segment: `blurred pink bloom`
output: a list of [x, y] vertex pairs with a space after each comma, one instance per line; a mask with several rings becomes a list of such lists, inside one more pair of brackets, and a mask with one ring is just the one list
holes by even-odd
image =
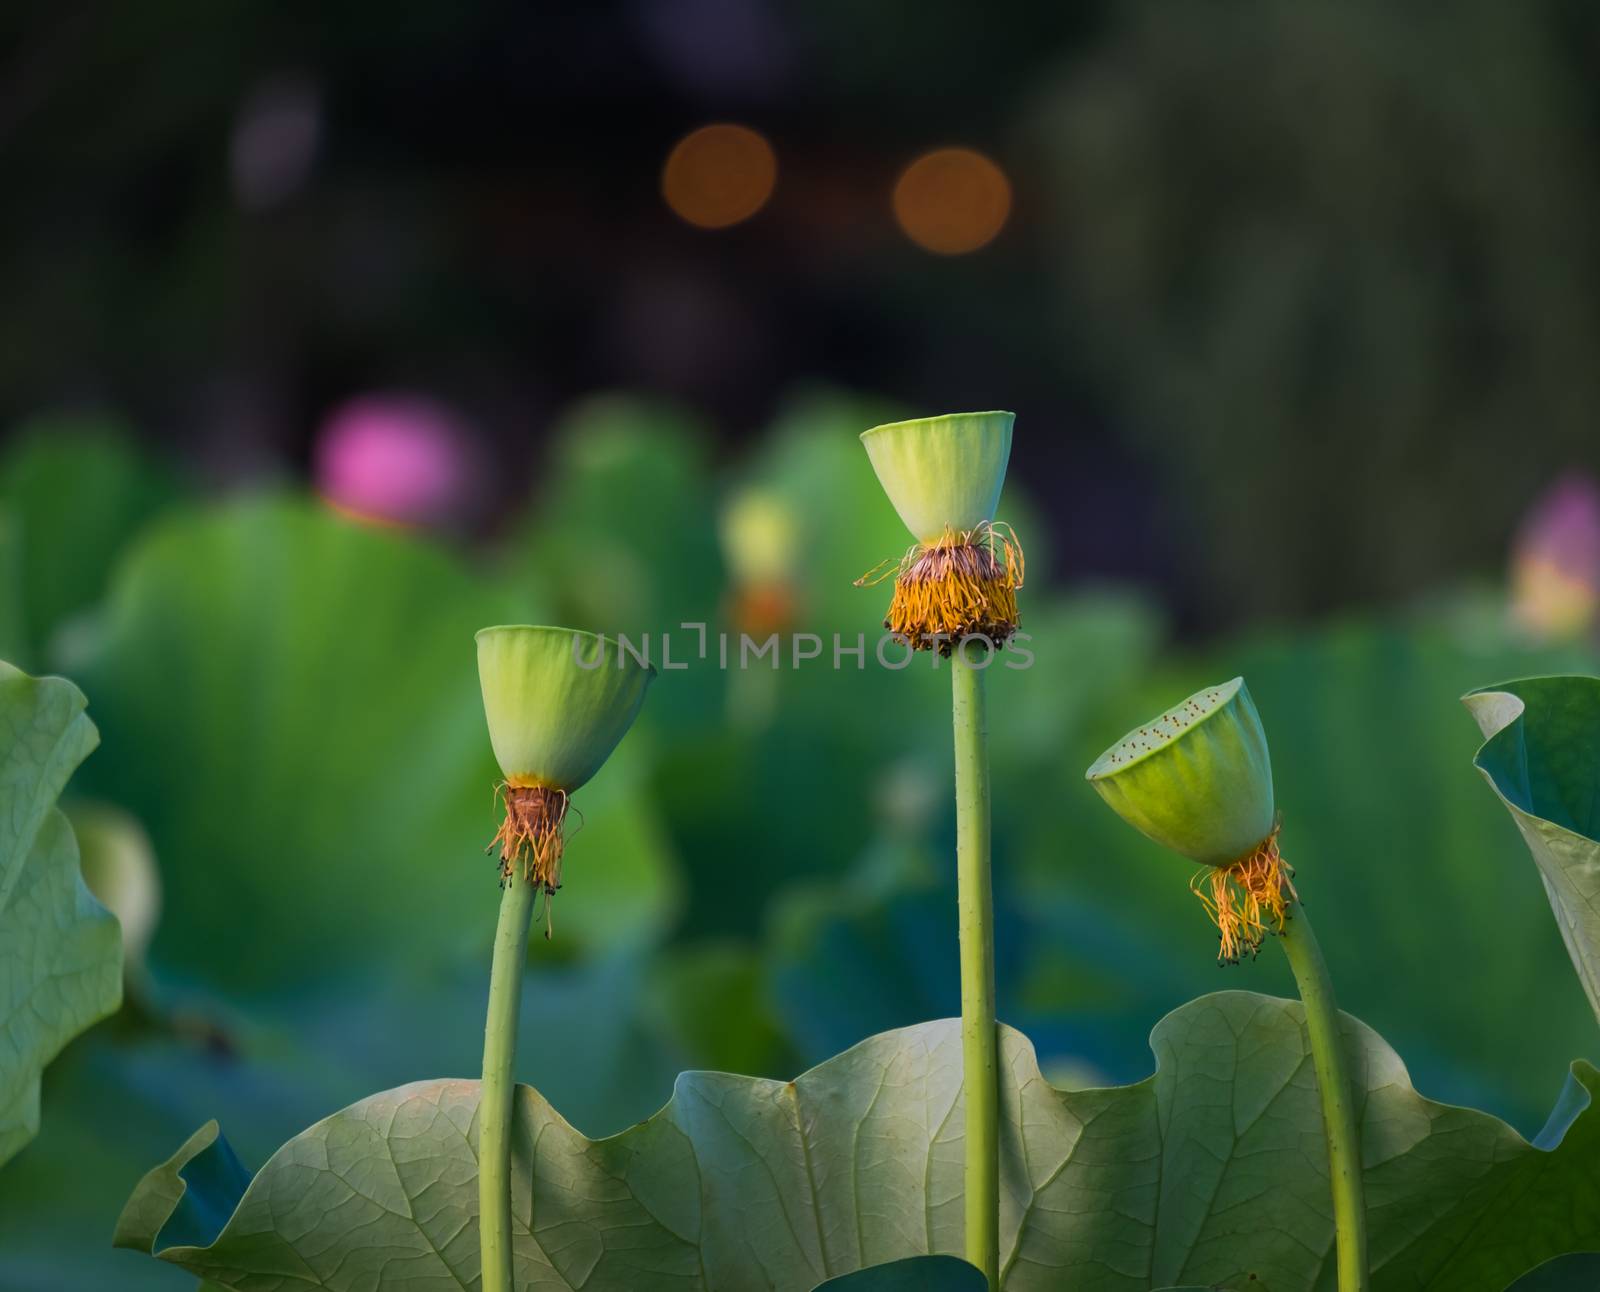
[[436, 524], [460, 514], [475, 489], [471, 435], [463, 421], [442, 403], [426, 396], [402, 392], [384, 392], [357, 397], [336, 408], [324, 424], [316, 449], [315, 474], [317, 490], [333, 505], [362, 517], [410, 525]]
[[1570, 474], [1563, 477], [1534, 503], [1520, 525], [1512, 553], [1512, 613], [1516, 621], [1538, 637], [1548, 639], [1571, 638], [1588, 630], [1600, 605], [1600, 489], [1588, 475]]

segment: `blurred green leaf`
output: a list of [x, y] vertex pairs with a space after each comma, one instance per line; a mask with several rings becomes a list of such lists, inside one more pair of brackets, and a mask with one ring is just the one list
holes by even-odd
[[[610, 1134], [650, 1114], [659, 1104], [660, 1090], [683, 1064], [703, 1065], [709, 1056], [657, 1012], [685, 1009], [657, 979], [658, 963], [650, 956], [626, 950], [575, 964], [550, 963], [535, 946], [524, 988], [519, 1033], [526, 1039], [517, 1062], [517, 1076], [560, 1099], [571, 1120], [593, 1134]], [[375, 1088], [402, 1083], [421, 1071], [473, 1072], [481, 1069], [487, 954], [481, 963], [429, 975], [399, 976], [388, 982], [361, 981], [298, 1001], [269, 1015], [275, 1030], [299, 1054], [311, 1078], [337, 1106]]]
[[[636, 647], [650, 634], [650, 658], [670, 684], [655, 686], [646, 712], [649, 725], [703, 729], [717, 714], [718, 675], [708, 666], [681, 669], [698, 647], [698, 634], [681, 629], [682, 622], [715, 625], [723, 587], [718, 549], [709, 443], [704, 426], [666, 404], [619, 394], [588, 399], [568, 414], [557, 431], [534, 497], [516, 533], [508, 564], [513, 581], [532, 580], [549, 590], [556, 622], [609, 635], [627, 634]], [[659, 634], [672, 633], [672, 669], [665, 667]]]
[[[1035, 917], [1061, 930], [1030, 967], [1029, 1007], [1045, 1012], [1055, 991], [1064, 1011], [1088, 1000], [1120, 1001], [1105, 1013], [1107, 1051], [1086, 1056], [1120, 1080], [1141, 1053], [1133, 1024], [1219, 983], [1291, 993], [1291, 975], [1270, 944], [1257, 963], [1224, 970], [1214, 964], [1215, 932], [1187, 888], [1192, 869], [1126, 828], [1082, 780], [1085, 767], [1133, 723], [1209, 683], [1243, 673], [1258, 704], [1272, 751], [1284, 855], [1318, 925], [1341, 1002], [1401, 1048], [1419, 1082], [1445, 1099], [1486, 1108], [1535, 1129], [1555, 1092], [1556, 1076], [1572, 1056], [1596, 1051], [1593, 1018], [1550, 921], [1546, 897], [1527, 869], [1507, 862], [1522, 851], [1515, 831], [1466, 767], [1472, 732], [1459, 713], [1459, 695], [1495, 676], [1583, 667], [1585, 651], [1534, 651], [1393, 618], [1333, 623], [1316, 631], [1250, 635], [1191, 654], [1177, 654], [1094, 708], [1083, 727], [1065, 734], [1056, 759], [1015, 766], [997, 787], [1017, 808], [996, 818], [996, 877], [1009, 872]], [[1006, 737], [996, 726], [990, 734], [997, 750]]]
[[690, 891], [685, 903], [684, 935], [696, 937], [747, 937], [773, 896], [794, 880], [838, 874], [858, 848], [871, 820], [867, 796], [884, 752], [825, 728], [825, 719], [817, 715], [781, 721], [757, 737], [729, 728], [716, 735], [679, 743], [661, 770], [658, 793], [681, 854], [694, 860], [687, 874]]
[[[884, 895], [854, 883], [805, 885], [790, 890], [776, 903], [766, 950], [773, 991], [782, 1018], [805, 1058], [816, 1061], [866, 1036], [959, 1011], [959, 985], [949, 952], [957, 933], [953, 883], [909, 878]], [[1005, 962], [1017, 944], [1004, 909], [997, 915], [996, 956]], [[1009, 1021], [1017, 1017], [1003, 1002], [999, 1013]], [[997, 977], [1004, 982], [1008, 976], [997, 968]]]
[[[497, 824], [492, 787], [499, 778], [489, 748], [475, 668], [475, 629], [505, 619], [505, 598], [435, 547], [409, 537], [353, 523], [311, 503], [263, 498], [173, 516], [136, 547], [116, 580], [101, 641], [84, 675], [106, 737], [90, 783], [95, 793], [136, 815], [149, 832], [162, 871], [165, 913], [151, 950], [151, 966], [174, 976], [193, 975], [230, 992], [284, 989], [375, 965], [445, 959], [487, 943], [492, 928], [496, 865], [481, 855]], [[556, 907], [568, 948], [637, 937], [661, 919], [672, 894], [671, 864], [659, 829], [621, 771], [606, 770], [576, 800], [586, 826], [571, 841], [568, 885]]]
[[[512, 1229], [519, 1279], [596, 1292], [657, 1284], [807, 1289], [836, 1273], [960, 1246], [960, 1025], [951, 1019], [875, 1037], [788, 1084], [702, 1072], [680, 1075], [672, 1101], [650, 1120], [606, 1141], [585, 1140], [534, 1089], [519, 1089]], [[1047, 1086], [1022, 1035], [1004, 1033], [1002, 1254], [1010, 1292], [1072, 1286], [1130, 1292], [1182, 1278], [1228, 1283], [1251, 1275], [1280, 1292], [1318, 1286], [1333, 1243], [1319, 1104], [1298, 1003], [1226, 992], [1187, 1004], [1152, 1033], [1157, 1073], [1134, 1086], [1063, 1094]], [[425, 1081], [373, 1096], [305, 1131], [266, 1163], [231, 1211], [236, 1183], [210, 1159], [205, 1135], [146, 1177], [126, 1208], [117, 1241], [240, 1288], [268, 1287], [284, 1268], [327, 1292], [370, 1286], [377, 1277], [470, 1282], [476, 1259], [475, 1081]], [[1384, 1200], [1371, 1214], [1375, 1287], [1495, 1292], [1535, 1263], [1600, 1239], [1600, 1120], [1589, 1110], [1600, 1072], [1576, 1063], [1568, 1097], [1537, 1148], [1489, 1115], [1432, 1103], [1415, 1093], [1397, 1056], [1368, 1028], [1347, 1018], [1345, 1039], [1364, 1078], [1363, 1127], [1368, 1196]], [[174, 1171], [187, 1191], [174, 1205]]]
[[[1032, 666], [1009, 669], [1004, 655], [991, 669], [988, 689], [995, 803], [997, 977], [1002, 1018], [1028, 1032], [1047, 1065], [1066, 1063], [1079, 1075], [1133, 1079], [1144, 1069], [1148, 1020], [1194, 994], [1170, 950], [1153, 955], [1139, 913], [1117, 889], [1122, 876], [1105, 874], [1103, 900], [1079, 880], [1093, 853], [1062, 848], [1078, 837], [1071, 816], [1079, 783], [1064, 780], [1063, 749], [1081, 746], [1090, 723], [1122, 721], [1131, 695], [1141, 694], [1159, 644], [1160, 624], [1152, 609], [1132, 595], [1106, 590], [1046, 600], [1030, 613]], [[846, 876], [792, 880], [774, 902], [766, 950], [780, 1012], [806, 1057], [817, 1060], [875, 1032], [958, 1010], [957, 975], [947, 953], [955, 935], [954, 834], [947, 669], [923, 679], [919, 660], [916, 676], [875, 674], [878, 690], [910, 692], [923, 712], [917, 725], [871, 733], [863, 723], [849, 756], [862, 762], [858, 785], [833, 812], [855, 804], [856, 837], [840, 841], [842, 855], [860, 857]], [[858, 698], [857, 710], [883, 708], [885, 696]], [[1039, 870], [1031, 873], [1023, 854], [1036, 846]]]
[[997, 734], [990, 754], [1003, 782], [997, 787], [1008, 815], [1025, 816], [1033, 805], [1008, 793], [1012, 774], [1021, 769], [1056, 765], [1064, 741], [1083, 731], [1086, 724], [1136, 686], [1143, 686], [1159, 657], [1165, 627], [1158, 611], [1145, 599], [1125, 590], [1102, 589], [1065, 596], [1035, 596], [1025, 613], [1022, 631], [1028, 636], [1008, 649], [989, 670], [990, 729]]
[[327, 1080], [317, 1054], [284, 1047], [281, 1038], [233, 1027], [204, 1030], [187, 1019], [184, 1035], [150, 1032], [130, 1037], [127, 1014], [73, 1044], [46, 1073], [41, 1135], [0, 1172], [0, 1286], [25, 1292], [53, 1292], [57, 1289], [115, 1288], [119, 1292], [193, 1291], [193, 1276], [110, 1249], [109, 1240], [120, 1206], [145, 1169], [208, 1113], [225, 1118], [259, 1161], [284, 1137], [325, 1111], [343, 1092]]
[[[845, 883], [796, 886], [776, 901], [765, 949], [769, 976], [780, 1019], [804, 1058], [815, 1061], [867, 1035], [960, 1011], [959, 981], [948, 951], [957, 937], [955, 876], [942, 873], [913, 845], [884, 840]], [[1002, 872], [995, 885], [995, 946], [998, 1016], [1028, 1034], [1051, 1081], [1080, 1086], [1137, 1074], [1124, 1052], [1126, 1034], [1148, 1015], [1149, 1002], [1177, 995], [1181, 979], [1170, 960], [1141, 957], [1142, 931], [1063, 901], [1044, 901], [1020, 892]]]
[[709, 448], [703, 426], [665, 405], [617, 395], [593, 398], [571, 411], [556, 432], [550, 468], [542, 477], [528, 518], [521, 556], [538, 570], [571, 626], [609, 634], [651, 632], [677, 627], [679, 620], [712, 616], [720, 589], [720, 562], [716, 547]]
[[652, 632], [715, 608], [720, 585], [709, 447], [704, 427], [676, 409], [619, 394], [579, 404], [558, 429], [553, 463], [534, 501], [530, 554], [556, 595], [600, 632]]
[[75, 686], [59, 678], [34, 679], [0, 662], [0, 1164], [4, 1163], [38, 1132], [40, 1073], [70, 1038], [116, 1009], [121, 997], [120, 936], [116, 920], [95, 901], [83, 884], [72, 828], [54, 803], [70, 776], [97, 743], [97, 732], [85, 714], [85, 699]]
[[[29, 664], [42, 661], [55, 633], [70, 617], [94, 605], [104, 595], [113, 566], [130, 538], [179, 493], [175, 479], [140, 455], [125, 427], [101, 417], [44, 417], [26, 425], [0, 461], [0, 512], [9, 514], [16, 529], [11, 538], [20, 547], [21, 623], [26, 627]], [[0, 619], [6, 604], [0, 591]]]
[[22, 581], [22, 541], [20, 519], [0, 504], [0, 659], [25, 660], [29, 653]]
[[683, 1052], [694, 1055], [696, 1066], [757, 1075], [770, 1075], [793, 1069], [791, 1048], [766, 993], [766, 982], [759, 956], [753, 949], [734, 943], [715, 942], [675, 948], [659, 957], [651, 972], [645, 1007], [657, 1018]]
[[792, 560], [805, 626], [818, 633], [867, 631], [870, 640], [877, 636], [888, 600], [886, 589], [866, 590], [855, 587], [853, 580], [882, 560], [900, 554], [913, 542], [878, 482], [858, 436], [868, 428], [909, 415], [895, 405], [823, 389], [801, 393], [785, 405], [742, 478], [784, 500], [795, 518], [798, 550]]
[[1524, 679], [1484, 688], [1463, 697], [1486, 738], [1473, 761], [1511, 814], [1535, 859], [1566, 947], [1592, 1007], [1600, 1016], [1600, 678], [1579, 676]]

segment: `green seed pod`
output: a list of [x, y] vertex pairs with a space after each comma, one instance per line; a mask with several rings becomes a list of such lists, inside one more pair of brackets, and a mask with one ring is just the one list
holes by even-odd
[[593, 634], [564, 628], [520, 625], [489, 627], [477, 632], [480, 680], [492, 746], [508, 787], [534, 787], [571, 793], [589, 780], [605, 762], [636, 718], [655, 669], [624, 654], [615, 641]]
[[1085, 776], [1115, 812], [1147, 837], [1196, 862], [1217, 867], [1229, 866], [1254, 852], [1273, 836], [1276, 817], [1270, 755], [1260, 718], [1242, 678], [1202, 690], [1179, 705], [1133, 731], [1099, 757]]
[[881, 484], [904, 523], [921, 544], [935, 544], [948, 533], [965, 534], [994, 519], [1010, 453], [1014, 416], [1011, 412], [997, 411], [946, 415], [887, 424], [866, 431], [860, 436]]

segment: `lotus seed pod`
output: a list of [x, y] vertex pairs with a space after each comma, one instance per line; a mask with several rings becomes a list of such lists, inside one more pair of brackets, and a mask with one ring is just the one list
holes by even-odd
[[1237, 963], [1242, 956], [1257, 954], [1267, 932], [1282, 931], [1296, 896], [1290, 867], [1280, 857], [1270, 758], [1260, 718], [1242, 678], [1205, 689], [1124, 737], [1092, 764], [1085, 776], [1116, 813], [1147, 837], [1208, 868], [1190, 882], [1219, 932], [1219, 962]]
[[994, 518], [1008, 465], [1014, 417], [1010, 412], [994, 411], [945, 415], [881, 425], [863, 433], [860, 437], [882, 486], [903, 522], [920, 543], [936, 544], [947, 532], [966, 533]]
[[1115, 812], [1147, 837], [1196, 862], [1214, 866], [1230, 864], [1259, 846], [1274, 830], [1275, 808], [1270, 757], [1260, 718], [1242, 677], [1202, 690], [1150, 722], [1134, 730], [1100, 756], [1085, 776]]
[[501, 884], [525, 881], [545, 892], [546, 937], [551, 936], [550, 900], [561, 885], [565, 821], [571, 793], [589, 780], [609, 756], [637, 716], [655, 669], [624, 654], [616, 642], [593, 634], [561, 628], [499, 625], [477, 633], [480, 680], [492, 745], [504, 776], [505, 817], [487, 851], [499, 850]]
[[1010, 454], [1013, 417], [1008, 411], [949, 415], [882, 425], [860, 436], [881, 484], [917, 542], [903, 558], [887, 560], [855, 582], [866, 587], [893, 576], [895, 593], [883, 625], [918, 649], [937, 650], [946, 656], [965, 639], [977, 637], [999, 647], [1013, 634], [1020, 620], [1015, 593], [1025, 580], [1023, 551], [1011, 527], [993, 522]]
[[598, 771], [635, 720], [655, 670], [623, 653], [613, 640], [565, 628], [534, 626], [496, 626], [476, 633], [481, 687], [493, 750], [508, 786], [554, 789], [569, 793], [581, 787]]

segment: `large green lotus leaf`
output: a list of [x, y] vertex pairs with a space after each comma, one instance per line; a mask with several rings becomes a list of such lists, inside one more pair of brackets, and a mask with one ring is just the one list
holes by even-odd
[[[196, 976], [232, 992], [290, 988], [360, 965], [441, 958], [487, 945], [497, 898], [494, 863], [482, 851], [498, 822], [491, 789], [499, 778], [483, 722], [473, 633], [506, 617], [506, 600], [430, 543], [358, 524], [308, 502], [268, 497], [201, 509], [171, 517], [136, 547], [115, 581], [101, 640], [84, 673], [106, 740], [88, 781], [100, 796], [130, 811], [148, 830], [162, 873], [165, 909], [149, 955], [155, 971]], [[576, 800], [585, 822], [568, 851], [570, 880], [555, 911], [566, 948], [636, 936], [659, 919], [671, 895], [671, 862], [632, 776], [607, 769]]]
[[75, 769], [97, 743], [97, 731], [85, 715], [86, 699], [73, 685], [59, 678], [34, 679], [0, 662], [0, 1165], [38, 1132], [40, 1072], [72, 1037], [115, 1009], [121, 1000], [121, 937], [115, 919], [94, 900], [83, 883], [74, 833], [55, 801]]
[[42, 418], [24, 426], [0, 462], [0, 510], [10, 514], [21, 553], [21, 622], [26, 628], [29, 664], [41, 660], [53, 634], [69, 617], [95, 604], [104, 593], [116, 556], [131, 535], [178, 494], [172, 476], [140, 455], [125, 427], [99, 417], [59, 416]]
[[1506, 806], [1533, 855], [1571, 961], [1596, 1013], [1600, 1015], [1600, 677], [1567, 676], [1525, 679], [1485, 688], [1464, 697], [1486, 738], [1473, 761]]
[[[1061, 937], [1038, 942], [1038, 959], [1025, 966], [1031, 1007], [1044, 1012], [1055, 990], [1064, 1009], [1081, 999], [1130, 1000], [1121, 1033], [1105, 1032], [1111, 1052], [1092, 1058], [1117, 1080], [1141, 1069], [1142, 1039], [1125, 1019], [1151, 1016], [1218, 985], [1292, 993], [1284, 960], [1269, 943], [1258, 962], [1224, 970], [1214, 965], [1215, 933], [1187, 887], [1194, 867], [1141, 838], [1105, 808], [1081, 780], [1083, 769], [1133, 721], [1218, 678], [1243, 674], [1257, 702], [1271, 748], [1284, 851], [1317, 927], [1343, 1004], [1399, 1047], [1424, 1089], [1504, 1115], [1526, 1131], [1537, 1128], [1570, 1057], [1595, 1053], [1593, 1015], [1573, 975], [1531, 868], [1506, 864], [1520, 849], [1513, 826], [1464, 763], [1473, 743], [1458, 697], [1488, 677], [1581, 666], [1587, 652], [1521, 650], [1492, 634], [1394, 618], [1347, 621], [1293, 634], [1253, 634], [1194, 655], [1176, 654], [1064, 734], [1055, 760], [1014, 768], [994, 789], [1015, 806], [996, 815], [996, 885], [1008, 873], [1037, 917], [1059, 925]], [[991, 725], [996, 756], [1006, 737]], [[1516, 973], [1506, 973], [1506, 952], [1514, 951]]]
[[[407, 1080], [420, 1071], [475, 1073], [481, 1065], [484, 962], [445, 973], [419, 973], [342, 983], [336, 995], [301, 995], [275, 1009], [223, 1010], [204, 1020], [192, 1012], [166, 1028], [138, 1027], [128, 1014], [71, 1045], [46, 1073], [42, 1133], [0, 1172], [0, 1288], [44, 1292], [71, 1288], [145, 1292], [194, 1287], [192, 1274], [112, 1248], [107, 1241], [119, 1209], [150, 1163], [166, 1155], [205, 1116], [225, 1123], [242, 1159], [256, 1165], [307, 1124], [367, 1093]], [[588, 1134], [612, 1133], [651, 1115], [676, 1071], [714, 1061], [659, 1014], [688, 1012], [687, 1004], [664, 1005], [658, 962], [629, 953], [530, 970], [524, 988], [517, 1076], [540, 1087]]]
[[[789, 1083], [701, 1072], [682, 1074], [669, 1105], [647, 1121], [605, 1141], [584, 1139], [535, 1090], [520, 1087], [515, 1117], [514, 1234], [519, 1288], [807, 1290], [826, 1278], [917, 1255], [956, 1253], [961, 1241], [962, 1123], [959, 1024], [949, 1019], [875, 1037]], [[1139, 1292], [1181, 1280], [1310, 1291], [1332, 1286], [1332, 1227], [1318, 1097], [1298, 1003], [1228, 992], [1189, 1003], [1155, 1028], [1156, 1074], [1133, 1086], [1062, 1093], [1046, 1083], [1024, 1036], [1003, 1034], [1002, 1247], [1005, 1286], [1012, 1291]], [[476, 1082], [440, 1079], [372, 1096], [296, 1136], [246, 1185], [212, 1126], [202, 1130], [138, 1186], [119, 1223], [116, 1240], [242, 1291], [399, 1287], [428, 1292], [476, 1285]], [[1347, 1018], [1346, 1039], [1365, 1094], [1361, 1102], [1375, 1288], [1494, 1292], [1541, 1260], [1600, 1240], [1600, 1120], [1589, 1110], [1600, 1072], [1579, 1062], [1559, 1111], [1537, 1146], [1492, 1116], [1430, 1102], [1413, 1091], [1401, 1061], [1374, 1032]]]

